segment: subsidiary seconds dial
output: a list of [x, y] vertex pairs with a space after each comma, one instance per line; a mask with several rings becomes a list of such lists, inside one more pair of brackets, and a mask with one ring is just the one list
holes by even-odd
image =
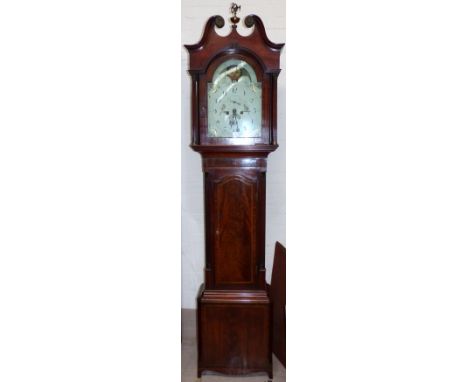
[[261, 83], [257, 82], [257, 78], [254, 69], [246, 62], [239, 59], [230, 59], [220, 64], [213, 74], [213, 81], [208, 83], [208, 137], [237, 138], [252, 138], [261, 136], [261, 104], [262, 94]]

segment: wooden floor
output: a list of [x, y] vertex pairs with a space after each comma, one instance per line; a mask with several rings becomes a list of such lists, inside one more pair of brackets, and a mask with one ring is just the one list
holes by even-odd
[[[196, 321], [195, 310], [182, 309], [182, 368], [182, 382], [198, 382], [196, 371], [197, 360], [196, 337]], [[265, 373], [246, 376], [228, 376], [212, 373], [204, 372], [200, 382], [266, 382], [270, 380]], [[273, 354], [273, 382], [286, 382], [286, 370]]]

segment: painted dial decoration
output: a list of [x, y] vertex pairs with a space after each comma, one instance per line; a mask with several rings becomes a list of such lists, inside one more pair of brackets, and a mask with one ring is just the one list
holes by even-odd
[[208, 83], [208, 137], [233, 138], [250, 138], [261, 137], [261, 104], [262, 92], [261, 83], [257, 82], [257, 78], [254, 69], [246, 62], [239, 59], [229, 59], [218, 66], [213, 75], [213, 81]]

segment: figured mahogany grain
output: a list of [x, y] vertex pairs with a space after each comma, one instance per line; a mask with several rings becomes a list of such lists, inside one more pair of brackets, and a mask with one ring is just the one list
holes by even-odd
[[256, 261], [255, 240], [256, 232], [255, 228], [257, 183], [255, 177], [254, 179], [237, 174], [223, 176], [219, 181], [214, 184], [214, 208], [216, 216], [215, 225], [215, 257], [214, 261], [216, 265], [215, 276], [215, 284], [219, 286], [230, 284], [245, 284], [253, 286]]

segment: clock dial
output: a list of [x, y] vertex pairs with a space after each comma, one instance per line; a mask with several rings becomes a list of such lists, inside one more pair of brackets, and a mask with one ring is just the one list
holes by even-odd
[[261, 104], [262, 92], [261, 83], [257, 82], [257, 78], [254, 69], [246, 62], [239, 59], [230, 59], [220, 64], [213, 74], [213, 81], [208, 83], [208, 137], [239, 138], [253, 138], [261, 136]]

